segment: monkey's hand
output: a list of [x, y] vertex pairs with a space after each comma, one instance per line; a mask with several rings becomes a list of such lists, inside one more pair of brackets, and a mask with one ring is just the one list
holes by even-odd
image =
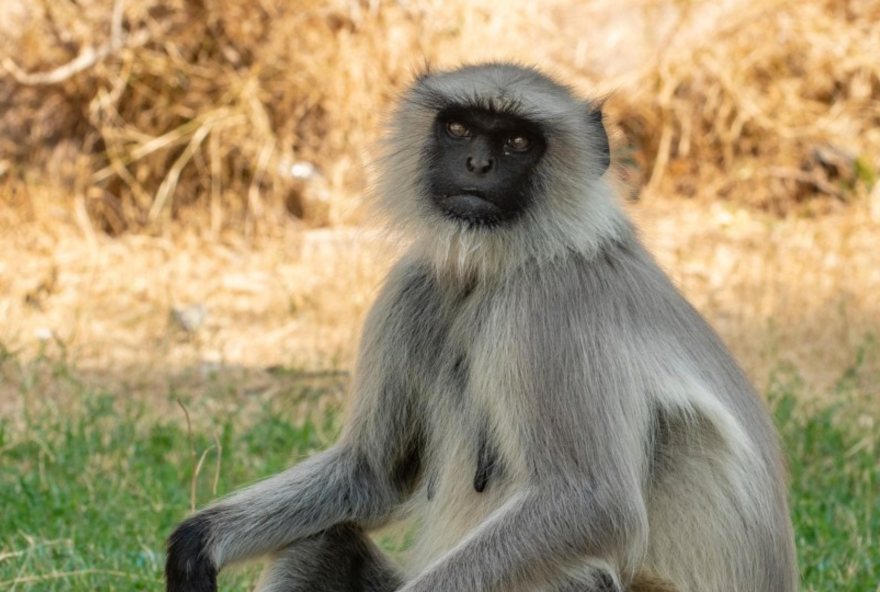
[[167, 592], [217, 592], [217, 569], [207, 553], [207, 521], [202, 513], [188, 519], [177, 527], [168, 540], [167, 557], [165, 572]]

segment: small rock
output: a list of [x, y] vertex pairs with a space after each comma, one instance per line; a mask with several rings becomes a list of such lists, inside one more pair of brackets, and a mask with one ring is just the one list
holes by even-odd
[[192, 304], [184, 307], [172, 307], [171, 312], [171, 316], [178, 325], [188, 333], [195, 333], [202, 327], [207, 317], [207, 310], [202, 304]]

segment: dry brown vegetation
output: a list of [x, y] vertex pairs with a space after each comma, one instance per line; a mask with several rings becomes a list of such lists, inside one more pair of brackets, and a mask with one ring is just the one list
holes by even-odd
[[[0, 344], [31, 359], [42, 351], [67, 356], [86, 374], [153, 392], [198, 382], [218, 369], [241, 373], [245, 391], [276, 388], [267, 366], [348, 368], [362, 316], [390, 257], [349, 227], [361, 221], [360, 200], [384, 115], [399, 88], [420, 68], [502, 57], [540, 64], [588, 94], [608, 96], [607, 111], [614, 124], [617, 170], [647, 239], [690, 298], [708, 315], [762, 386], [781, 363], [793, 365], [819, 393], [826, 391], [866, 347], [879, 367], [880, 305], [880, 0], [706, 1], [617, 0], [516, 2], [286, 0], [4, 1], [0, 85]], [[203, 326], [190, 333], [178, 327], [169, 311], [195, 302], [208, 312]], [[0, 376], [0, 403], [7, 384], [20, 388], [22, 377], [8, 371]]]
[[[81, 209], [98, 229], [115, 235], [130, 229], [157, 229], [172, 219], [194, 220], [217, 233], [294, 215], [316, 226], [358, 219], [353, 201], [365, 188], [365, 162], [394, 92], [426, 63], [446, 65], [495, 55], [543, 63], [594, 94], [612, 93], [608, 111], [619, 124], [620, 161], [628, 163], [638, 192], [646, 182], [648, 193], [728, 199], [777, 212], [826, 210], [837, 203], [864, 200], [880, 166], [880, 2], [873, 0], [681, 2], [488, 2], [476, 7], [456, 2], [351, 2], [339, 0], [187, 0], [132, 2], [93, 0], [85, 2], [35, 2], [10, 11], [0, 97], [0, 155], [4, 184], [2, 200], [33, 219], [48, 210], [46, 199], [68, 213]], [[297, 162], [313, 165], [320, 178], [305, 181], [290, 171]], [[78, 72], [70, 66], [90, 51], [108, 55]]]

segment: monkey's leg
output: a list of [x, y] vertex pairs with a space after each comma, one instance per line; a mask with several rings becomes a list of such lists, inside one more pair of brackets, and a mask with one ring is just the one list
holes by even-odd
[[349, 525], [339, 525], [300, 541], [283, 549], [274, 556], [262, 575], [255, 592], [393, 592], [404, 582], [396, 567], [359, 528]]

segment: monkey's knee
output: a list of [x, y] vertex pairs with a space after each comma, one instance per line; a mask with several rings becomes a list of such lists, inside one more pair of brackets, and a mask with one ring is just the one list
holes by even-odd
[[257, 592], [390, 592], [397, 589], [402, 583], [402, 579], [392, 563], [372, 542], [363, 532], [353, 526], [339, 525], [282, 549], [269, 562], [256, 588]]

